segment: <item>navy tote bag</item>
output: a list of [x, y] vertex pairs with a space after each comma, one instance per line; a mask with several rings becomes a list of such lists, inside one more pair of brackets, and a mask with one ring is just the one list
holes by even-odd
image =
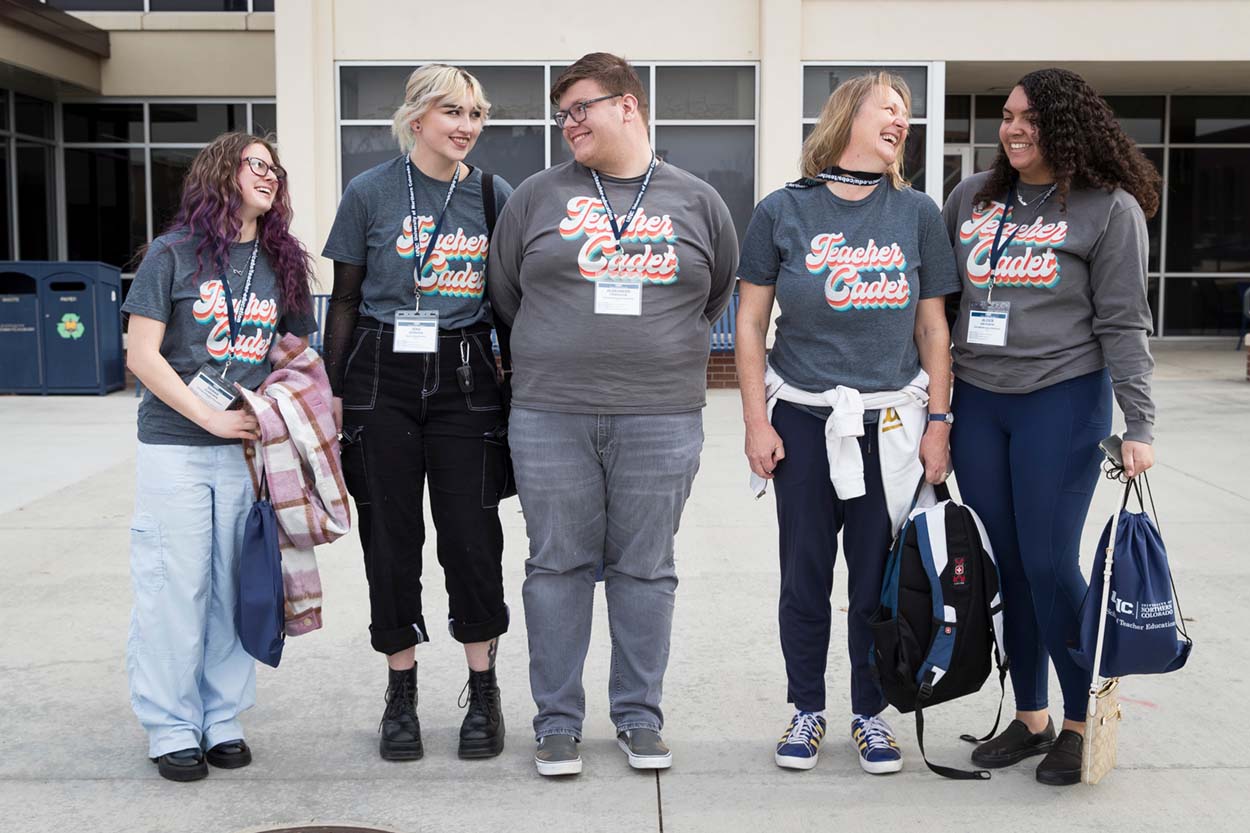
[[[1193, 645], [1184, 629], [1166, 551], [1155, 521], [1145, 512], [1142, 497], [1142, 481], [1149, 495], [1149, 485], [1143, 474], [1128, 482], [1121, 506], [1114, 545], [1109, 595], [1105, 612], [1100, 612], [1108, 543], [1115, 518], [1109, 520], [1102, 534], [1094, 564], [1089, 589], [1080, 612], [1078, 645], [1070, 650], [1074, 659], [1082, 668], [1093, 669], [1100, 613], [1107, 618], [1099, 676], [1110, 678], [1139, 674], [1159, 674], [1177, 670], [1184, 666]], [[1141, 512], [1128, 511], [1127, 502], [1135, 491]]]
[[276, 668], [280, 662], [285, 640], [285, 594], [276, 514], [269, 500], [265, 472], [260, 471], [261, 493], [246, 518], [242, 547], [239, 559], [235, 621], [240, 640], [247, 653], [265, 664]]

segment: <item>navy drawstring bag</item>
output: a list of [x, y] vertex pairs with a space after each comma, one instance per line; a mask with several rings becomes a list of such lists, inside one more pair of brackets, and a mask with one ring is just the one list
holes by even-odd
[[282, 573], [277, 517], [269, 500], [265, 472], [260, 470], [260, 496], [253, 505], [246, 520], [239, 562], [235, 622], [242, 645], [249, 655], [271, 667], [279, 666], [284, 645], [285, 633], [285, 594]]
[[[1129, 481], [1122, 501], [1114, 546], [1103, 651], [1099, 675], [1108, 678], [1137, 674], [1160, 674], [1177, 670], [1184, 666], [1191, 652], [1192, 642], [1185, 631], [1165, 548], [1156, 524], [1145, 512], [1140, 481], [1145, 481], [1148, 495], [1149, 485], [1143, 474]], [[1069, 649], [1078, 666], [1092, 671], [1097, 638], [1108, 544], [1113, 518], [1102, 533], [1091, 576], [1090, 586], [1080, 611], [1078, 645]], [[1126, 508], [1130, 494], [1135, 491], [1142, 511], [1133, 513]]]

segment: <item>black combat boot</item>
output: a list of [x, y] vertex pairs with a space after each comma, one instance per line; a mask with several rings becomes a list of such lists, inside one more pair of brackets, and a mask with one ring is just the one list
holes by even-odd
[[[459, 757], [463, 759], [487, 758], [499, 755], [504, 749], [505, 728], [501, 705], [500, 691], [497, 684], [495, 670], [492, 668], [486, 671], [470, 671], [466, 689], [468, 711], [460, 727]], [[461, 703], [462, 708], [467, 702], [463, 699]]]
[[381, 736], [379, 746], [382, 759], [395, 761], [416, 760], [423, 757], [423, 747], [418, 716], [416, 712], [417, 692], [417, 672], [415, 664], [413, 668], [401, 671], [389, 669], [389, 682], [385, 697], [387, 705], [379, 727]]

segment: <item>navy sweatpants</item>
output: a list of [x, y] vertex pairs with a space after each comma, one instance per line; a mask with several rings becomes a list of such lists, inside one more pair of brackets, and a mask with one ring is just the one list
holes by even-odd
[[1023, 712], [1048, 708], [1048, 659], [1054, 666], [1062, 688], [1065, 719], [1084, 721], [1090, 674], [1072, 662], [1067, 646], [1076, 636], [1079, 610], [1088, 586], [1079, 566], [1080, 537], [1100, 471], [1099, 441], [1111, 433], [1111, 384], [1105, 369], [1025, 394], [994, 394], [957, 378], [952, 409], [956, 416], [951, 438], [953, 465], [961, 497], [983, 520], [998, 563], [1004, 603], [1005, 639], [1017, 709]]
[[849, 583], [848, 643], [851, 666], [851, 707], [854, 714], [875, 715], [885, 708], [885, 699], [872, 674], [868, 659], [872, 640], [867, 621], [878, 605], [892, 532], [881, 480], [875, 424], [865, 426], [865, 436], [859, 440], [864, 462], [866, 495], [846, 501], [838, 499], [831, 482], [824, 433], [824, 420], [781, 401], [775, 406], [772, 423], [784, 443], [786, 457], [776, 467], [774, 483], [780, 535], [780, 576], [779, 625], [788, 683], [787, 700], [803, 711], [822, 711], [825, 707], [825, 674], [832, 620], [830, 600], [839, 534], [841, 530]]

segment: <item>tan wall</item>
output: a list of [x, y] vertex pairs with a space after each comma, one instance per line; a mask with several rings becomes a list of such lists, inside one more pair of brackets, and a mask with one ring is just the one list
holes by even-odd
[[[292, 230], [312, 252], [319, 252], [331, 226], [338, 201], [337, 165], [338, 149], [334, 85], [336, 74], [331, 58], [334, 37], [333, 0], [279, 0], [276, 4], [279, 24], [276, 30], [275, 51], [281, 56], [276, 75], [276, 86], [279, 91], [278, 132], [283, 164], [288, 169], [293, 212]], [[332, 284], [331, 265], [326, 259], [317, 258], [319, 283], [322, 291], [328, 291]]]
[[1244, 60], [1249, 56], [1245, 38], [1250, 29], [1250, 2], [1241, 0], [932, 0], [805, 0], [802, 51], [804, 60], [977, 60], [1057, 62], [1070, 61], [1182, 61]]
[[274, 31], [111, 31], [111, 57], [101, 64], [101, 94], [108, 96], [201, 96], [268, 97], [276, 95]]
[[[407, 0], [339, 0], [334, 5], [335, 45], [334, 60], [410, 60], [414, 58], [472, 60], [528, 60], [573, 59], [591, 50], [613, 51], [632, 59], [707, 60], [753, 60], [758, 58], [758, 0], [668, 0], [656, 6], [645, 3], [594, 3], [553, 0], [544, 3], [509, 0], [463, 0], [456, 4], [456, 18], [430, 14], [432, 4]], [[279, 21], [286, 12], [278, 8]]]
[[14, 27], [0, 20], [0, 61], [58, 81], [68, 83], [92, 92], [99, 91], [101, 83], [101, 60], [98, 56], [72, 49], [24, 29]]

